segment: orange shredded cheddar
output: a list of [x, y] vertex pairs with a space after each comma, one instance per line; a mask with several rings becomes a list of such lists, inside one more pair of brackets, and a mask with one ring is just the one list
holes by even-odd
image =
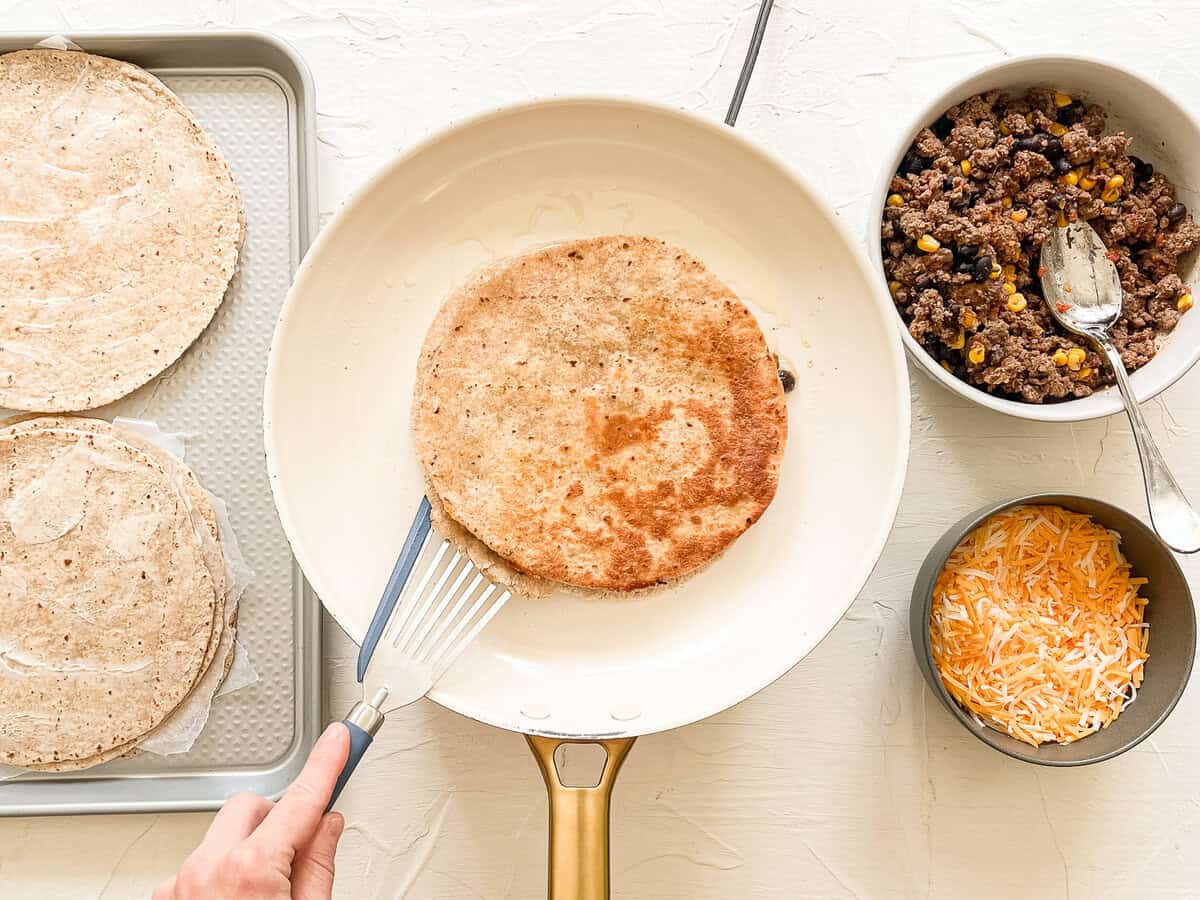
[[993, 516], [967, 536], [950, 555], [934, 588], [930, 625], [933, 658], [948, 693], [977, 720], [1035, 746], [1049, 742], [1068, 743], [1107, 727], [1133, 699], [1142, 681], [1149, 637], [1144, 615], [1147, 599], [1138, 595], [1147, 579], [1132, 577], [1130, 565], [1119, 549], [1120, 536], [1094, 522], [1090, 517], [1053, 506], [1019, 506]]

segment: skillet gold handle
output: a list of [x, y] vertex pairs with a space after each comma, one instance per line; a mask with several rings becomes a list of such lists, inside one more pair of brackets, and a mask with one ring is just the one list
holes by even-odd
[[[611, 792], [621, 766], [634, 743], [634, 738], [594, 740], [569, 740], [526, 735], [544, 779], [550, 799], [548, 900], [608, 900], [610, 884], [609, 871], [609, 824]], [[569, 787], [562, 783], [554, 759], [557, 749], [564, 744], [597, 744], [605, 750], [606, 760], [598, 785], [592, 787]]]

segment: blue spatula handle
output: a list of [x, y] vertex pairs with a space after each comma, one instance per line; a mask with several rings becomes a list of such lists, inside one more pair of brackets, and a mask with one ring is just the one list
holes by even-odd
[[362, 682], [369, 662], [422, 549], [431, 527], [430, 515], [431, 507], [427, 498], [422, 497], [417, 512], [398, 558], [380, 599], [375, 613], [361, 645], [356, 668], [357, 682]]
[[350, 734], [350, 749], [348, 757], [339, 775], [326, 808], [326, 813], [333, 807], [356, 767], [364, 756], [383, 720], [383, 715], [375, 708], [364, 702], [358, 702], [343, 721]]

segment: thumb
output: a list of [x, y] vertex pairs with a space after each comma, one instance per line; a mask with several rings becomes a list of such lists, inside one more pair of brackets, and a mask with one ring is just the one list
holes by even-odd
[[291, 878], [293, 900], [330, 900], [333, 885], [336, 848], [344, 829], [344, 817], [335, 811], [323, 817], [310, 843], [298, 853], [293, 862]]

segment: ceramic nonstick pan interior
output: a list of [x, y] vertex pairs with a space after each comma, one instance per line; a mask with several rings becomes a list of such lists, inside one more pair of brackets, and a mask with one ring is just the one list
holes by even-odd
[[[679, 243], [701, 259], [749, 304], [798, 385], [788, 398], [789, 435], [778, 494], [762, 519], [705, 571], [663, 592], [612, 600], [562, 592], [544, 600], [514, 599], [433, 691], [432, 700], [481, 722], [529, 735], [549, 784], [557, 785], [552, 752], [562, 740], [606, 741], [610, 762], [598, 789], [552, 792], [556, 867], [598, 890], [607, 886], [606, 858], [579, 859], [607, 839], [607, 791], [632, 738], [693, 722], [724, 710], [785, 674], [834, 626], [865, 582], [886, 540], [901, 494], [909, 437], [909, 385], [889, 299], [837, 217], [804, 180], [760, 148], [724, 126], [668, 108], [626, 100], [581, 97], [513, 106], [454, 126], [394, 160], [341, 209], [306, 257], [284, 308], [271, 351], [265, 402], [266, 448], [276, 503], [296, 556], [327, 609], [352, 637], [360, 641], [424, 487], [408, 426], [412, 386], [419, 346], [441, 300], [480, 265], [548, 243], [609, 233], [647, 234]], [[560, 879], [557, 896], [605, 896], [576, 892]]]

